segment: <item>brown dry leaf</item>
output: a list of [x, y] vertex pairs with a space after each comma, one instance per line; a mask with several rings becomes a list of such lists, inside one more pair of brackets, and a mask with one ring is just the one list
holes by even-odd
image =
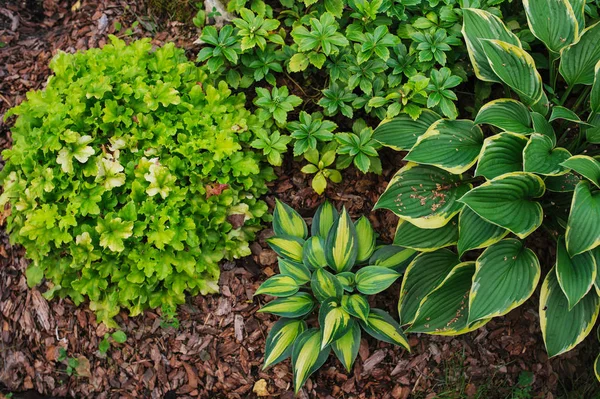
[[81, 377], [85, 377], [89, 378], [91, 377], [90, 364], [89, 360], [85, 357], [80, 355], [77, 358], [78, 363], [76, 368], [75, 369], [77, 375]]

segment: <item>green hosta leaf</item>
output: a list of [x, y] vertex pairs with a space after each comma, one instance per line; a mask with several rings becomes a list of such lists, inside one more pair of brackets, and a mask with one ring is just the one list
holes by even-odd
[[[590, 251], [595, 260], [597, 272], [594, 281], [594, 287], [596, 292], [600, 297], [600, 273], [598, 273], [598, 269], [600, 264], [600, 247], [597, 247]], [[600, 339], [600, 335], [599, 336], [599, 341]], [[600, 330], [599, 333], [600, 334]]]
[[489, 247], [508, 235], [509, 231], [501, 227], [491, 223], [482, 218], [474, 212], [469, 207], [464, 207], [460, 214], [459, 221], [459, 230], [458, 251], [461, 256], [466, 252], [470, 250]]
[[286, 359], [291, 355], [293, 346], [295, 341], [307, 328], [306, 322], [302, 320], [287, 319], [283, 318], [276, 322], [272, 327], [269, 332], [266, 340], [265, 349], [263, 370]]
[[504, 132], [494, 136], [486, 138], [484, 142], [483, 147], [475, 173], [476, 176], [483, 176], [488, 180], [493, 179], [504, 174], [514, 172], [519, 172], [523, 170], [523, 151], [528, 142], [528, 138], [524, 135]]
[[355, 273], [349, 272], [343, 272], [335, 275], [335, 276], [341, 284], [344, 290], [345, 291], [349, 292], [353, 291], [355, 283], [354, 274]]
[[598, 316], [600, 308], [600, 300], [596, 292], [590, 292], [570, 310], [568, 301], [559, 285], [554, 267], [546, 277], [541, 289], [539, 311], [541, 328], [548, 355], [553, 357], [569, 351], [582, 341], [592, 330]]
[[303, 316], [309, 313], [314, 309], [315, 303], [313, 298], [310, 294], [303, 292], [299, 292], [294, 295], [289, 297], [276, 299], [268, 303], [258, 310], [258, 312], [275, 314], [281, 317], [296, 318]]
[[547, 190], [553, 192], [573, 192], [580, 180], [578, 176], [570, 172], [559, 176], [551, 176], [546, 178], [545, 183]]
[[370, 307], [368, 301], [362, 296], [358, 294], [354, 294], [349, 296], [345, 294], [342, 299], [342, 307], [351, 315], [367, 323], [368, 316], [370, 311]]
[[350, 329], [351, 317], [349, 313], [342, 308], [340, 301], [334, 298], [330, 298], [322, 303], [319, 312], [319, 325], [321, 326], [322, 338], [321, 348], [324, 348], [339, 338], [340, 338]]
[[356, 262], [361, 263], [367, 261], [373, 253], [375, 249], [376, 234], [371, 224], [368, 219], [364, 216], [363, 216], [357, 220], [355, 224], [355, 227], [358, 240], [358, 246]]
[[517, 46], [498, 40], [483, 40], [482, 45], [491, 67], [498, 77], [519, 95], [522, 102], [529, 106], [541, 99], [543, 95], [542, 80], [532, 57], [526, 52]]
[[299, 290], [299, 286], [295, 280], [292, 277], [284, 275], [276, 275], [271, 277], [261, 284], [257, 290], [254, 295], [269, 295], [277, 297], [288, 297], [295, 294]]
[[589, 156], [581, 155], [575, 155], [570, 158], [562, 163], [562, 167], [563, 166], [572, 170], [578, 173], [586, 178], [590, 181], [595, 185], [600, 188], [600, 162], [593, 158]]
[[571, 257], [568, 253], [565, 244], [564, 238], [560, 237], [557, 245], [556, 266], [556, 273], [558, 282], [568, 301], [570, 310], [589, 292], [596, 278], [597, 268], [596, 262], [594, 257], [590, 251], [584, 252], [578, 255]]
[[451, 221], [441, 228], [433, 229], [422, 229], [413, 225], [414, 224], [401, 220], [399, 221], [394, 240], [394, 245], [409, 248], [423, 252], [431, 252], [446, 247], [454, 245], [458, 242], [459, 237], [458, 228], [458, 217], [454, 217]]
[[418, 141], [405, 158], [405, 160], [428, 165], [436, 166], [456, 175], [464, 172], [474, 165], [479, 155], [484, 139], [483, 133], [480, 127], [468, 120], [439, 120], [429, 127], [426, 133], [419, 137]]
[[273, 214], [273, 229], [276, 236], [288, 236], [297, 237], [301, 239], [307, 239], [308, 231], [305, 221], [296, 211], [286, 204], [276, 199], [276, 205]]
[[381, 144], [398, 151], [409, 151], [417, 141], [419, 137], [425, 133], [431, 125], [442, 118], [438, 114], [430, 110], [424, 109], [416, 120], [405, 114], [400, 115], [394, 119], [382, 122], [375, 130], [372, 137]]
[[385, 208], [390, 210], [403, 219], [408, 221], [421, 228], [438, 228], [443, 226], [447, 223], [461, 210], [462, 206], [457, 200], [463, 196], [473, 186], [462, 182], [462, 177], [432, 166], [409, 163], [396, 173], [373, 209]]
[[319, 268], [312, 274], [311, 285], [313, 293], [319, 302], [322, 302], [330, 298], [334, 298], [341, 300], [343, 292], [343, 287], [339, 280], [332, 274], [323, 268]]
[[486, 104], [480, 109], [475, 119], [475, 124], [488, 124], [499, 128], [505, 131], [510, 132], [524, 134], [528, 134], [533, 132], [531, 118], [529, 110], [521, 102], [511, 99], [497, 99]]
[[532, 112], [531, 114], [533, 125], [534, 131], [537, 133], [542, 134], [552, 139], [553, 145], [556, 145], [556, 135], [552, 126], [548, 121], [545, 116], [537, 112]]
[[329, 266], [333, 268], [336, 272], [348, 271], [353, 267], [357, 257], [358, 251], [358, 247], [356, 229], [345, 207], [342, 212], [335, 221], [327, 237], [325, 248], [325, 253]]
[[457, 255], [451, 251], [446, 249], [442, 249], [431, 253], [424, 253], [416, 257], [407, 269], [401, 287], [398, 308], [401, 324], [404, 325], [411, 324], [414, 320], [422, 300], [432, 291], [439, 286], [453, 269], [460, 261]]
[[402, 274], [406, 268], [418, 253], [414, 250], [401, 247], [394, 245], [387, 245], [378, 249], [369, 260], [369, 264], [377, 266], [388, 267]]
[[465, 8], [463, 11], [463, 26], [462, 31], [467, 47], [470, 59], [474, 69], [475, 73], [479, 79], [490, 82], [501, 82], [501, 81], [490, 66], [481, 43], [481, 39], [498, 39], [511, 44], [521, 47], [520, 41], [504, 24], [498, 17], [484, 10], [473, 8]]
[[341, 337], [331, 344], [331, 346], [335, 354], [349, 374], [358, 353], [360, 346], [361, 334], [360, 325], [353, 320], [351, 322], [351, 326], [347, 332]]
[[279, 271], [283, 275], [291, 277], [298, 285], [302, 285], [310, 281], [311, 277], [311, 272], [304, 264], [295, 262], [282, 258], [278, 258]]
[[543, 217], [542, 206], [534, 199], [541, 197], [545, 191], [544, 181], [536, 175], [524, 172], [514, 172], [497, 177], [468, 192], [460, 200], [481, 217], [487, 221], [507, 229], [521, 238], [525, 238], [542, 224]]
[[561, 119], [573, 122], [579, 123], [583, 123], [577, 114], [569, 109], [561, 106], [553, 106], [552, 111], [549, 121], [550, 122]]
[[531, 135], [530, 140], [523, 152], [524, 166], [524, 171], [543, 175], [552, 176], [560, 175], [566, 173], [567, 169], [561, 164], [572, 156], [569, 151], [563, 148], [555, 148], [550, 137], [535, 133]]
[[561, 60], [559, 70], [562, 75], [569, 86], [573, 86], [579, 84], [591, 85], [594, 81], [596, 64], [600, 61], [600, 46], [597, 45], [600, 41], [600, 23], [597, 23], [592, 26], [584, 30], [578, 41], [563, 50], [561, 54]]
[[320, 329], [312, 328], [303, 332], [296, 340], [293, 347], [291, 356], [292, 360], [292, 365], [294, 377], [294, 388], [296, 395], [310, 375], [320, 368], [326, 361], [330, 353], [330, 348], [328, 347], [321, 349], [322, 335]]
[[586, 0], [569, 0], [569, 2], [572, 7], [578, 23], [578, 29], [580, 33], [584, 28], [585, 26], [585, 10]]
[[574, 42], [578, 38], [579, 32], [578, 22], [572, 7], [568, 0], [522, 0], [526, 13], [529, 27], [533, 35], [543, 42], [550, 51], [557, 53]]
[[400, 274], [389, 268], [378, 266], [367, 266], [360, 269], [355, 275], [356, 288], [360, 292], [367, 295], [373, 295], [383, 291], [396, 281], [400, 276]]
[[590, 184], [586, 181], [581, 181], [577, 186], [574, 194], [565, 237], [567, 250], [571, 256], [576, 255], [595, 248], [600, 244], [600, 213], [600, 191], [591, 191]]
[[379, 340], [403, 347], [409, 351], [410, 349], [408, 342], [399, 324], [385, 311], [378, 309], [371, 309], [367, 322], [359, 321], [364, 330], [373, 337]]
[[600, 353], [596, 358], [594, 362], [594, 372], [597, 379], [600, 383]]
[[326, 200], [318, 208], [313, 218], [311, 229], [311, 234], [314, 236], [319, 236], [325, 239], [338, 216], [338, 212], [330, 201]]
[[326, 261], [324, 246], [325, 248], [325, 240], [318, 236], [313, 236], [305, 241], [303, 249], [303, 261], [304, 265], [310, 269], [315, 270], [327, 266], [327, 259]]
[[290, 236], [285, 236], [279, 237], [275, 236], [266, 240], [269, 245], [278, 255], [295, 262], [302, 262], [303, 258], [303, 248], [304, 240], [296, 237]]
[[539, 282], [541, 273], [539, 261], [534, 252], [524, 247], [521, 241], [514, 239], [505, 239], [487, 248], [476, 262], [476, 269], [469, 297], [469, 324], [481, 320], [504, 315], [524, 303], [533, 293]]
[[591, 111], [595, 113], [600, 113], [600, 60], [595, 66], [594, 77], [592, 89], [590, 93], [590, 99]]

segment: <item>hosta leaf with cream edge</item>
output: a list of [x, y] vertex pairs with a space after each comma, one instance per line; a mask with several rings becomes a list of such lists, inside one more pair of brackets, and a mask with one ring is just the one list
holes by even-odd
[[303, 264], [291, 261], [283, 258], [279, 258], [278, 263], [280, 274], [288, 276], [294, 279], [297, 284], [302, 285], [310, 281], [311, 277], [311, 273], [309, 269]]
[[275, 236], [268, 239], [267, 238], [267, 242], [272, 249], [280, 256], [286, 259], [296, 262], [302, 262], [303, 258], [302, 259], [304, 240], [297, 237], [291, 236]]
[[491, 223], [482, 218], [468, 207], [464, 207], [459, 216], [459, 238], [457, 248], [458, 246], [459, 256], [470, 250], [484, 248], [496, 243], [510, 233], [504, 228]]
[[421, 228], [438, 228], [443, 226], [451, 220], [461, 209], [463, 205], [457, 201], [473, 187], [468, 183], [462, 182], [462, 177], [432, 166], [409, 163], [397, 172], [376, 204], [374, 209], [386, 208], [392, 211], [402, 219], [406, 220]]
[[580, 32], [584, 30], [585, 24], [585, 12], [586, 0], [568, 0], [572, 8], [578, 23], [578, 27]]
[[597, 270], [596, 260], [590, 251], [584, 252], [578, 255], [572, 257], [568, 254], [563, 236], [558, 241], [557, 249], [556, 264], [556, 271], [557, 279], [562, 290], [567, 298], [570, 310], [589, 292], [596, 278]]
[[307, 328], [306, 322], [302, 320], [288, 319], [282, 318], [271, 327], [266, 340], [264, 360], [264, 364], [263, 369], [280, 362], [284, 360], [290, 356], [292, 351], [293, 345], [298, 336], [304, 332]]
[[531, 32], [540, 40], [545, 44], [550, 51], [557, 53], [574, 42], [579, 37], [579, 28], [576, 16], [572, 7], [568, 0], [523, 0], [523, 4]]
[[263, 306], [258, 312], [269, 313], [288, 318], [295, 318], [303, 316], [311, 312], [314, 308], [315, 302], [312, 296], [305, 292], [299, 292], [291, 296], [277, 299], [270, 302]]
[[360, 269], [355, 276], [356, 287], [359, 292], [368, 295], [376, 294], [386, 289], [400, 277], [400, 274], [389, 268], [378, 266], [367, 266]]
[[538, 259], [533, 251], [524, 247], [521, 241], [514, 239], [506, 239], [488, 247], [476, 261], [476, 270], [469, 296], [469, 323], [504, 315], [524, 303], [533, 293], [539, 282], [541, 271]]
[[308, 378], [312, 374], [322, 366], [328, 358], [330, 351], [330, 346], [321, 349], [322, 334], [320, 330], [315, 328], [311, 328], [303, 332], [295, 341], [292, 352], [292, 363], [294, 386], [295, 393], [297, 393]]
[[342, 212], [335, 221], [329, 232], [326, 240], [325, 249], [326, 258], [329, 266], [333, 268], [336, 272], [348, 271], [353, 266], [358, 254], [358, 247], [356, 229], [345, 207]]
[[330, 298], [336, 298], [341, 300], [343, 292], [343, 287], [338, 279], [332, 273], [322, 268], [320, 268], [313, 272], [311, 282], [311, 288], [315, 296], [320, 303]]
[[305, 240], [308, 234], [308, 230], [304, 219], [293, 209], [286, 204], [278, 200], [277, 199], [273, 216], [273, 231], [278, 236], [292, 236]]
[[600, 113], [600, 60], [595, 66], [594, 80], [591, 92], [590, 93], [590, 101], [591, 111], [594, 113]]
[[536, 175], [524, 172], [515, 172], [500, 176], [483, 184], [464, 195], [460, 200], [481, 217], [487, 221], [507, 229], [519, 237], [524, 238], [534, 231], [541, 225], [543, 218], [542, 206], [535, 199], [541, 197], [545, 191], [544, 181]]
[[541, 328], [548, 355], [552, 357], [562, 354], [572, 349], [584, 339], [592, 330], [598, 316], [600, 308], [600, 300], [596, 292], [592, 290], [586, 295], [570, 310], [568, 300], [558, 282], [555, 268], [551, 268], [545, 279], [541, 289], [539, 309]]
[[416, 226], [409, 222], [402, 220], [399, 221], [395, 235], [394, 244], [399, 246], [413, 249], [418, 251], [429, 252], [457, 244], [459, 238], [458, 225], [458, 217], [455, 217], [444, 226], [436, 229], [423, 229]]
[[477, 124], [488, 124], [499, 128], [508, 132], [524, 134], [528, 134], [533, 132], [531, 116], [530, 111], [523, 104], [518, 101], [511, 99], [502, 98], [486, 103], [479, 111], [474, 122]]
[[431, 125], [442, 118], [438, 114], [430, 110], [424, 109], [416, 120], [405, 114], [402, 114], [391, 120], [382, 122], [373, 133], [373, 138], [384, 146], [389, 147], [398, 151], [409, 151], [417, 141], [419, 137], [425, 133]]
[[470, 59], [477, 77], [482, 80], [490, 82], [501, 82], [490, 66], [481, 43], [481, 39], [498, 39], [512, 44], [521, 47], [521, 44], [517, 36], [510, 31], [498, 17], [486, 11], [473, 8], [465, 8], [463, 11], [463, 25], [462, 32], [467, 46]]
[[366, 322], [360, 321], [360, 323], [364, 330], [370, 335], [379, 340], [403, 347], [410, 351], [410, 347], [404, 333], [397, 322], [385, 311], [378, 309], [372, 309]]
[[281, 274], [272, 276], [259, 286], [254, 295], [269, 295], [277, 297], [286, 297], [290, 296], [294, 294], [299, 291], [299, 286], [295, 279], [289, 276]]
[[455, 266], [460, 263], [458, 256], [452, 251], [446, 249], [442, 249], [437, 251], [429, 253], [424, 253], [416, 257], [408, 267], [405, 273], [400, 292], [398, 307], [401, 325], [411, 324], [414, 320], [421, 302], [429, 293], [442, 283]]
[[319, 312], [319, 322], [322, 334], [322, 339], [321, 348], [324, 348], [332, 342], [340, 338], [349, 330], [351, 321], [351, 316], [341, 305], [341, 301], [334, 298], [330, 298], [322, 303]]
[[485, 139], [482, 150], [475, 173], [476, 176], [483, 176], [487, 179], [490, 180], [507, 173], [523, 171], [523, 151], [529, 141], [525, 135], [504, 132]]
[[360, 325], [352, 319], [351, 326], [345, 334], [330, 345], [339, 360], [348, 372], [350, 372], [357, 356], [360, 347], [361, 335]]
[[571, 86], [578, 84], [591, 85], [594, 81], [596, 64], [600, 61], [600, 46], [597, 44], [600, 43], [600, 23], [597, 23], [592, 26], [584, 30], [578, 41], [563, 50], [559, 69], [561, 74], [567, 83]]
[[404, 160], [415, 162], [421, 164], [435, 166], [454, 174], [458, 174], [463, 173], [474, 165], [477, 159], [483, 144], [484, 137], [481, 128], [468, 120], [447, 120], [443, 119], [436, 122], [420, 137], [415, 145], [407, 155]]
[[567, 160], [562, 163], [562, 167], [563, 166], [572, 170], [585, 177], [596, 186], [600, 188], [600, 162], [594, 158], [584, 155], [576, 155], [571, 157]]
[[570, 255], [573, 256], [595, 248], [600, 244], [600, 191], [591, 189], [589, 182], [585, 181], [581, 181], [577, 186], [574, 193], [565, 236], [567, 249]]
[[548, 136], [535, 133], [531, 135], [529, 142], [523, 151], [524, 167], [524, 171], [549, 176], [555, 176], [566, 173], [568, 170], [561, 164], [572, 156], [569, 151], [563, 148], [554, 148], [554, 144]]
[[594, 287], [596, 292], [600, 297], [600, 272], [599, 274], [598, 270], [600, 267], [600, 247], [597, 247], [590, 251], [593, 257], [596, 264], [596, 267], [597, 271], [596, 276], [594, 280]]

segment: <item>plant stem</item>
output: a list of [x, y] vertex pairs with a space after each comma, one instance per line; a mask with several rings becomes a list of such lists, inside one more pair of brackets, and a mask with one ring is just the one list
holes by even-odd
[[556, 91], [557, 76], [557, 71], [555, 67], [556, 60], [558, 59], [559, 55], [554, 53], [555, 52], [550, 51], [549, 54], [549, 62], [550, 78], [550, 82], [554, 91]]
[[509, 86], [505, 83], [503, 83], [503, 85], [505, 93], [506, 98], [512, 98], [511, 94], [511, 90], [510, 86]]
[[578, 108], [583, 104], [587, 103], [587, 98], [590, 92], [591, 92], [592, 86], [586, 86], [584, 90], [581, 93], [575, 103], [572, 109], [573, 112], [577, 112]]
[[573, 86], [569, 85], [567, 89], [563, 95], [560, 100], [560, 105], [563, 106], [571, 93], [572, 89], [573, 91]]

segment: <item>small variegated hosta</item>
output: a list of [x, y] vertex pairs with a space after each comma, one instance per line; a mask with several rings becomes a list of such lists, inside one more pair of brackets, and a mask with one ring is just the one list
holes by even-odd
[[549, 81], [544, 84], [533, 57], [524, 50], [519, 38], [497, 17], [482, 10], [464, 8], [463, 34], [476, 75], [484, 81], [502, 83], [507, 97], [494, 100], [482, 106], [474, 120], [446, 120], [431, 111], [424, 111], [416, 121], [404, 115], [381, 125], [374, 133], [374, 138], [382, 144], [407, 153], [405, 159], [408, 163], [397, 172], [375, 207], [390, 209], [400, 217], [394, 244], [421, 252], [406, 269], [400, 295], [399, 310], [401, 323], [409, 332], [454, 335], [471, 331], [523, 304], [538, 286], [542, 272], [537, 256], [522, 241], [536, 230], [549, 233], [549, 241], [555, 241], [556, 257], [542, 284], [539, 307], [541, 327], [548, 355], [555, 356], [572, 349], [590, 333], [600, 310], [600, 276], [597, 270], [600, 260], [600, 168], [598, 147], [600, 135], [600, 23], [585, 28], [584, 2], [563, 0], [523, 0], [530, 31], [547, 47], [550, 62]]
[[273, 217], [274, 236], [268, 240], [269, 244], [278, 255], [280, 274], [271, 277], [258, 288], [255, 295], [262, 294], [278, 297], [258, 310], [283, 317], [270, 330], [266, 342], [264, 368], [271, 366], [291, 356], [295, 389], [297, 393], [309, 376], [323, 365], [332, 350], [346, 369], [350, 371], [358, 353], [361, 336], [361, 329], [377, 339], [409, 349], [408, 343], [398, 323], [385, 311], [371, 308], [366, 296], [376, 294], [386, 289], [397, 280], [415, 255], [416, 251], [391, 245], [376, 247], [376, 234], [367, 218], [363, 216], [354, 223], [345, 208], [339, 213], [328, 200], [319, 207], [313, 219], [310, 233], [304, 220], [297, 212], [284, 203], [277, 201]]

